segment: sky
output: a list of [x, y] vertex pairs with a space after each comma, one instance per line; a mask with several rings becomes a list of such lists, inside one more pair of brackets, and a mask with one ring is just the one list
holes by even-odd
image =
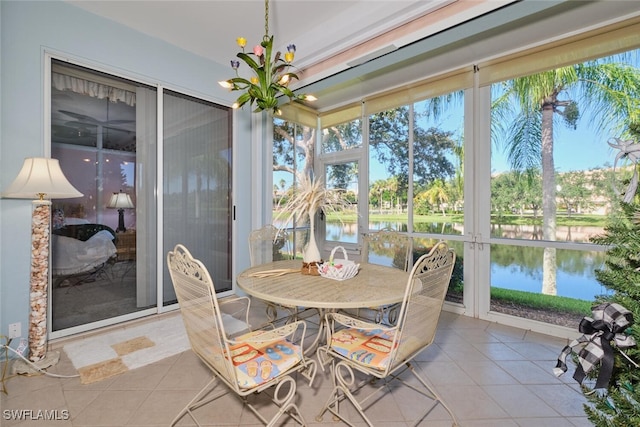
[[[558, 129], [554, 142], [554, 159], [557, 172], [566, 172], [593, 169], [599, 167], [604, 167], [608, 162], [608, 166], [613, 166], [617, 150], [612, 149], [607, 143], [609, 136], [598, 135], [593, 131], [587, 129], [585, 125], [580, 125], [576, 131], [570, 131], [566, 129]], [[505, 154], [494, 148], [492, 151], [492, 172], [498, 173], [510, 170], [509, 164]]]
[[[607, 142], [614, 134], [606, 130], [598, 132], [594, 125], [595, 121], [590, 113], [586, 112], [578, 121], [576, 130], [569, 128], [562, 123], [556, 124], [554, 128], [554, 158], [556, 170], [562, 172], [585, 170], [608, 166], [612, 166], [618, 151], [609, 146]], [[511, 170], [506, 154], [502, 148], [493, 146], [492, 151], [492, 160], [491, 168], [493, 174]], [[447, 127], [451, 127], [451, 120], [444, 120], [438, 125], [455, 133], [455, 128], [447, 129]], [[458, 129], [457, 134], [461, 133]]]
[[[613, 165], [617, 151], [611, 148], [607, 143], [608, 137], [606, 132], [599, 134], [588, 125], [593, 122], [592, 117], [584, 116], [579, 122], [576, 130], [572, 130], [560, 125], [555, 128], [556, 132], [554, 142], [554, 156], [556, 171], [563, 172], [586, 170]], [[497, 147], [492, 147], [492, 160], [491, 169], [492, 173], [499, 173], [511, 170], [506, 154]], [[372, 163], [370, 167], [370, 182], [380, 179], [385, 179], [389, 177], [388, 173], [380, 165]], [[459, 119], [444, 119], [438, 124], [433, 124], [440, 128], [454, 132], [455, 139], [460, 132], [452, 123], [459, 123]], [[457, 113], [452, 113], [451, 116], [458, 117]], [[431, 123], [422, 125], [429, 127]]]

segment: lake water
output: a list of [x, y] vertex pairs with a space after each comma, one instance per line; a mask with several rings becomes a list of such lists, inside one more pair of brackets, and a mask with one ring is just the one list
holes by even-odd
[[[542, 248], [537, 248], [501, 245], [491, 245], [491, 285], [497, 287], [539, 293], [542, 286]], [[557, 249], [557, 295], [567, 297], [591, 301], [598, 295], [610, 292], [595, 279], [595, 270], [604, 268], [604, 252], [564, 250]], [[542, 237], [538, 226], [508, 226], [493, 226], [492, 236], [530, 240], [538, 240]], [[558, 240], [577, 242], [587, 242], [590, 236], [602, 233], [602, 227], [557, 227]], [[326, 235], [329, 240], [350, 243], [357, 243], [357, 227], [353, 224], [344, 224], [328, 222]], [[406, 231], [406, 224], [401, 222], [384, 222], [370, 222], [369, 229], [376, 230], [387, 228]], [[462, 253], [462, 243], [450, 241], [459, 257]], [[391, 259], [378, 255], [375, 262], [391, 265]], [[458, 230], [457, 224], [448, 224], [444, 227], [450, 230]], [[434, 229], [442, 230], [443, 224], [430, 224]]]

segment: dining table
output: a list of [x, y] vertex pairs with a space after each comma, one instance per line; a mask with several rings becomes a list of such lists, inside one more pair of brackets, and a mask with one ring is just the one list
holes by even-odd
[[301, 273], [302, 260], [283, 260], [254, 266], [240, 273], [237, 277], [238, 287], [247, 294], [255, 298], [272, 303], [282, 305], [317, 309], [320, 317], [318, 335], [309, 350], [313, 349], [320, 339], [324, 328], [324, 313], [344, 309], [373, 308], [396, 304], [402, 301], [410, 273], [396, 268], [361, 262], [357, 275], [349, 279], [339, 280]]

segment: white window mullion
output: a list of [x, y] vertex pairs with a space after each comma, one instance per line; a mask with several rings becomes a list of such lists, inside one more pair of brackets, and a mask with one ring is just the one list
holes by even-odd
[[369, 233], [369, 160], [370, 152], [369, 129], [369, 120], [365, 105], [363, 101], [362, 106], [362, 115], [361, 119], [363, 147], [359, 161], [358, 188], [359, 193], [358, 198], [358, 210], [359, 216], [357, 247], [361, 247], [363, 234]]
[[486, 318], [490, 308], [491, 293], [490, 273], [491, 261], [490, 257], [491, 203], [491, 137], [490, 133], [491, 111], [491, 92], [489, 87], [479, 87], [474, 88], [474, 119], [475, 129], [474, 134], [476, 138], [473, 144], [473, 164], [475, 169], [472, 181], [475, 200], [473, 205], [475, 248], [473, 258], [475, 262], [474, 290], [474, 317]]
[[414, 189], [413, 180], [414, 172], [413, 174], [414, 164], [414, 105], [412, 102], [409, 106], [409, 112], [408, 145], [408, 179], [407, 202], [407, 210], [408, 214], [407, 221], [407, 230], [410, 235], [414, 232], [413, 221], [413, 209]]

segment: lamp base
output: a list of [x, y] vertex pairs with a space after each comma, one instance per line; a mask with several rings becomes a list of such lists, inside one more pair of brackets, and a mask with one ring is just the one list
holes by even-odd
[[126, 232], [126, 229], [124, 223], [124, 209], [118, 209], [119, 217], [118, 227], [116, 230], [117, 233], [122, 232]]
[[57, 364], [59, 361], [60, 354], [56, 351], [48, 351], [46, 356], [42, 359], [36, 362], [30, 362], [28, 363], [22, 359], [18, 359], [13, 362], [12, 369], [12, 374], [19, 374], [34, 375], [42, 373], [38, 370], [44, 370]]

